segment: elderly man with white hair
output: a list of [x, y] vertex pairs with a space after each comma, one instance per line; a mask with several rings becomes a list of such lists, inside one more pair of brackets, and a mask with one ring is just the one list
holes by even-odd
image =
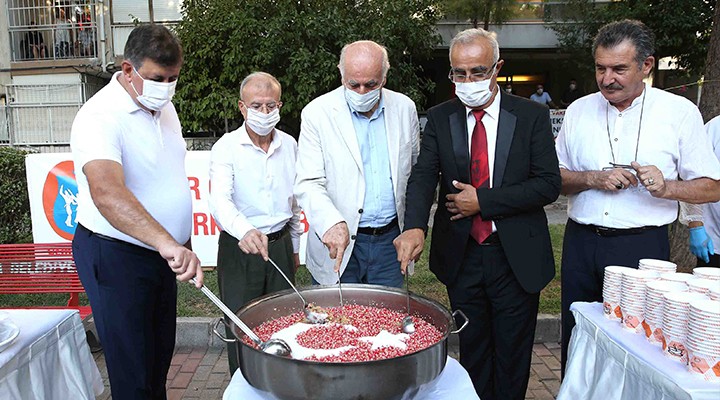
[[343, 283], [365, 283], [399, 287], [402, 283], [402, 275], [393, 242], [402, 230], [407, 180], [419, 152], [419, 124], [414, 102], [406, 96], [385, 88], [387, 75], [390, 66], [386, 49], [373, 41], [358, 41], [345, 46], [342, 50], [338, 67], [342, 78], [342, 86], [313, 100], [302, 110], [295, 191], [299, 205], [303, 208], [310, 226], [306, 263], [315, 283], [334, 284], [340, 279]]

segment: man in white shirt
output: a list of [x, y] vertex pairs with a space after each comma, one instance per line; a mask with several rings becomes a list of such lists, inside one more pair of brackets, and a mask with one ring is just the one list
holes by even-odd
[[562, 192], [568, 196], [568, 221], [565, 232], [562, 260], [562, 361], [564, 370], [570, 336], [574, 321], [569, 309], [571, 303], [577, 301], [602, 301], [602, 286], [605, 266], [619, 265], [637, 268], [640, 258], [669, 259], [668, 225], [677, 218], [678, 202], [702, 203], [720, 200], [720, 165], [703, 130], [702, 118], [696, 106], [686, 99], [645, 85], [643, 81], [654, 66], [654, 34], [640, 21], [625, 20], [605, 25], [597, 34], [593, 47], [597, 83], [600, 91], [576, 100], [567, 109], [562, 127], [557, 139], [557, 149], [562, 179]]
[[[711, 266], [716, 267], [720, 267], [720, 202], [708, 203], [702, 205], [683, 203], [681, 205], [681, 210], [680, 221], [689, 226], [689, 240], [690, 250], [697, 258], [697, 266], [704, 267]], [[717, 158], [720, 159], [720, 116], [716, 116], [708, 122], [705, 126], [714, 151]]]
[[192, 223], [191, 196], [184, 165], [186, 148], [177, 114], [171, 102], [182, 63], [182, 49], [176, 37], [162, 25], [141, 25], [133, 30], [127, 40], [120, 72], [115, 73], [110, 82], [82, 107], [75, 118], [71, 132], [71, 145], [78, 186], [77, 226], [73, 241], [73, 252], [79, 275], [88, 296], [101, 343], [104, 349], [112, 394], [114, 399], [166, 399], [165, 385], [175, 343], [177, 280], [186, 281], [195, 277], [197, 288], [202, 286], [203, 276], [198, 257], [189, 248]]
[[[283, 277], [267, 260], [272, 259], [292, 281], [299, 262], [298, 250], [302, 226], [300, 222], [300, 210], [293, 195], [297, 144], [291, 136], [274, 127], [280, 119], [281, 97], [281, 85], [273, 75], [262, 72], [255, 72], [246, 77], [241, 84], [238, 105], [245, 121], [241, 127], [224, 135], [212, 148], [210, 166], [211, 192], [209, 205], [213, 216], [222, 230], [219, 240], [217, 261], [218, 281], [221, 299], [232, 310], [238, 309], [254, 298], [290, 287]], [[228, 358], [231, 374], [238, 369], [238, 344], [228, 343]], [[228, 329], [226, 333], [232, 337], [232, 332]]]
[[302, 110], [295, 193], [310, 225], [308, 239], [306, 264], [315, 282], [322, 284], [335, 284], [341, 275], [342, 282], [401, 286], [403, 278], [392, 241], [400, 234], [403, 224], [407, 180], [419, 151], [419, 125], [414, 102], [405, 95], [384, 88], [390, 66], [386, 49], [373, 41], [359, 41], [346, 45], [342, 50], [338, 67], [341, 74], [342, 86], [313, 100]]

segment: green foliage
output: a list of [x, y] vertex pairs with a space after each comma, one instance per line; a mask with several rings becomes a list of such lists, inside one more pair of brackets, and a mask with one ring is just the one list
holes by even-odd
[[715, 4], [715, 0], [625, 0], [601, 3], [590, 0], [570, 0], [563, 8], [557, 8], [558, 12], [546, 14], [546, 22], [556, 33], [564, 51], [571, 52], [581, 68], [592, 68], [594, 64], [591, 53], [592, 41], [599, 28], [610, 22], [625, 19], [637, 19], [646, 24], [656, 34], [656, 59], [671, 56], [677, 57], [679, 65], [689, 73], [702, 74], [705, 65], [706, 47], [710, 38]]
[[272, 0], [260, 2], [247, 0], [185, 0], [183, 4], [183, 19], [177, 27], [177, 33], [183, 43], [185, 61], [174, 102], [185, 130], [189, 132], [224, 132], [226, 126], [237, 126], [241, 118], [237, 105], [240, 83], [245, 76], [254, 71], [263, 71], [273, 74], [283, 85], [282, 122], [293, 131], [298, 132], [300, 111], [312, 99], [339, 86], [340, 82], [337, 65], [341, 48], [347, 43], [362, 39], [374, 40], [387, 47], [391, 64], [387, 87], [407, 94], [422, 108], [425, 104], [425, 94], [434, 90], [434, 83], [420, 77], [420, 62], [431, 57], [433, 48], [441, 41], [434, 28], [441, 15], [431, 0], [367, 0], [361, 1], [339, 0]]
[[27, 189], [25, 162], [26, 151], [21, 150], [11, 147], [1, 146], [0, 151], [0, 244], [27, 243], [32, 241], [32, 228], [31, 224], [29, 200]]
[[501, 24], [511, 19], [514, 15], [518, 5], [516, 0], [443, 0], [441, 3], [442, 8], [446, 15], [460, 19], [469, 19], [475, 28], [481, 27], [487, 30], [490, 23], [497, 24]]

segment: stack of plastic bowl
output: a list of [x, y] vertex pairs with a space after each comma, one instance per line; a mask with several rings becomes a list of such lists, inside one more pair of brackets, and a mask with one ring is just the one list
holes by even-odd
[[647, 283], [643, 325], [646, 338], [649, 342], [663, 348], [664, 338], [662, 328], [663, 308], [664, 302], [663, 293], [674, 292], [687, 292], [687, 285], [683, 282], [678, 282], [658, 280]]
[[674, 272], [676, 273], [661, 273], [661, 279], [667, 281], [681, 282], [685, 283], [691, 280], [697, 279], [697, 276], [687, 273]]
[[660, 273], [672, 273], [676, 272], [677, 268], [676, 264], [669, 261], [654, 259], [640, 259], [638, 265], [640, 270], [647, 270], [656, 271]]
[[708, 300], [703, 301], [690, 301], [688, 324], [687, 342], [688, 358], [688, 369], [691, 373], [696, 374], [708, 381], [720, 382], [720, 301]]
[[720, 301], [720, 287], [714, 287], [709, 290], [708, 293], [709, 298], [712, 300]]
[[621, 310], [623, 318], [622, 324], [624, 328], [636, 333], [642, 333], [644, 330], [642, 325], [646, 290], [646, 283], [659, 279], [659, 272], [647, 270], [640, 270], [630, 269], [623, 272], [622, 279], [621, 304]]
[[709, 293], [710, 289], [714, 289], [720, 286], [720, 281], [713, 280], [701, 278], [697, 278], [692, 280], [686, 281], [690, 291], [698, 293], [707, 294]]
[[662, 323], [662, 332], [664, 336], [663, 354], [672, 359], [687, 364], [688, 358], [686, 346], [688, 320], [689, 318], [689, 303], [693, 301], [710, 300], [707, 296], [701, 293], [677, 292], [667, 292], [663, 294], [664, 299]]
[[603, 311], [606, 318], [613, 320], [622, 321], [622, 315], [620, 307], [622, 287], [622, 281], [623, 271], [628, 270], [634, 270], [633, 268], [618, 266], [607, 266], [604, 271], [603, 288]]
[[698, 278], [707, 279], [718, 281], [720, 281], [720, 268], [712, 267], [698, 267], [693, 269], [693, 274], [697, 276]]

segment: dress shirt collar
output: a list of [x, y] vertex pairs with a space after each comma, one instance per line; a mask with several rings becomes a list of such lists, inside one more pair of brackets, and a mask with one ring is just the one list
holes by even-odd
[[[259, 151], [265, 152], [251, 140], [247, 131], [246, 125], [244, 122], [238, 130], [239, 136], [239, 143], [242, 145], [247, 145], [251, 146]], [[271, 155], [276, 149], [280, 147], [281, 141], [278, 134], [277, 129], [274, 129], [272, 133], [271, 132], [272, 138], [271, 143], [266, 154]]]
[[[117, 93], [116, 96], [118, 102], [117, 107], [121, 110], [129, 114], [139, 111], [143, 111], [151, 113], [139, 106], [125, 89], [120, 82], [122, 71], [118, 71], [113, 76], [110, 83], [112, 90]], [[157, 111], [151, 114], [156, 118], [159, 118], [161, 111]]]
[[601, 95], [602, 98], [607, 107], [611, 108], [618, 112], [627, 112], [637, 108], [642, 104], [644, 96], [646, 95], [647, 87], [645, 83], [643, 83], [643, 90], [640, 95], [635, 98], [627, 108], [622, 111], [617, 110], [617, 108], [611, 104], [605, 97]]
[[[368, 119], [372, 119], [371, 120], [376, 118], [383, 112], [385, 107], [384, 102], [384, 96], [382, 96], [382, 88], [381, 90], [381, 94], [378, 103], [378, 107]], [[347, 106], [355, 118], [365, 117], [362, 113], [356, 111], [351, 108], [349, 104]]]
[[[487, 113], [485, 115], [490, 117], [497, 121], [499, 117], [500, 106], [501, 100], [501, 96], [502, 94], [498, 86], [496, 86], [498, 91], [491, 104], [483, 110]], [[473, 110], [472, 108], [465, 106], [466, 112], [466, 117], [471, 117], [475, 118], [471, 114]]]

